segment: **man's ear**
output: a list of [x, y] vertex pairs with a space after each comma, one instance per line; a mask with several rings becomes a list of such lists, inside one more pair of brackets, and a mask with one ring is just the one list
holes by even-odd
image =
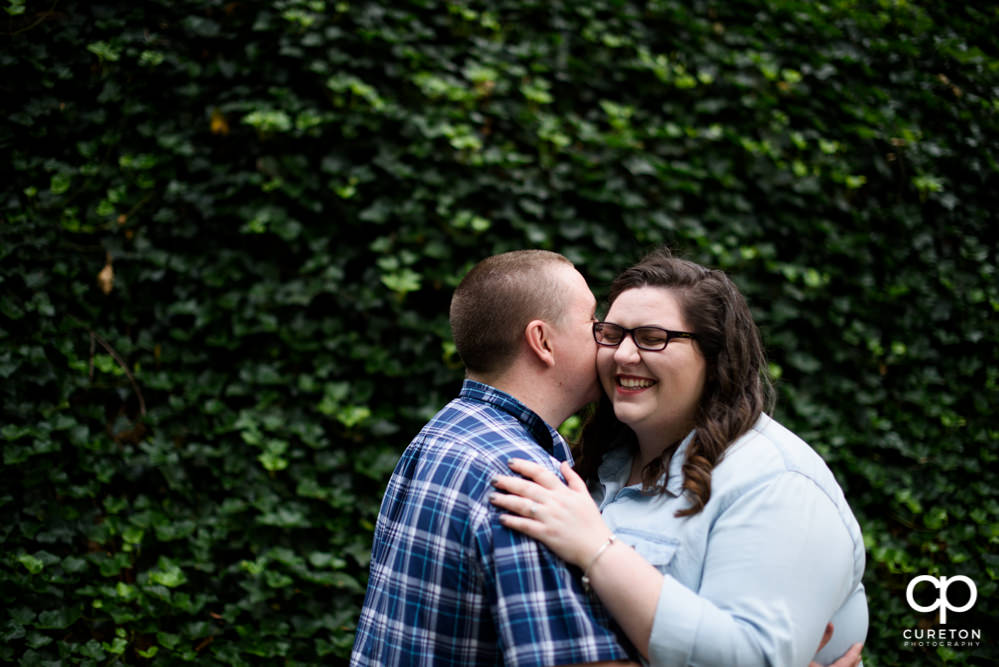
[[550, 325], [546, 322], [542, 320], [533, 320], [525, 327], [525, 340], [530, 350], [540, 362], [547, 366], [552, 367], [555, 363], [554, 354], [551, 337], [552, 331]]

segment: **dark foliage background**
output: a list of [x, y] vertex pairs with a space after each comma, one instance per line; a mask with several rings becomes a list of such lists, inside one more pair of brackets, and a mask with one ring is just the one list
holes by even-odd
[[[731, 273], [755, 308], [780, 385], [779, 417], [811, 442], [835, 470], [865, 530], [872, 623], [865, 665], [992, 664], [996, 657], [999, 425], [999, 291], [995, 210], [999, 209], [999, 10], [991, 3], [942, 3], [925, 0], [567, 1], [150, 0], [136, 2], [3, 0], [0, 44], [0, 439], [0, 660], [22, 664], [335, 663], [348, 653], [365, 583], [371, 533], [384, 483], [401, 449], [425, 419], [456, 392], [462, 375], [445, 319], [451, 288], [472, 263], [493, 252], [525, 247], [555, 248], [577, 262], [599, 294], [617, 271], [660, 242]], [[971, 576], [980, 595], [973, 611], [950, 615], [948, 627], [983, 628], [978, 648], [903, 646], [903, 628], [938, 628], [936, 618], [909, 609], [904, 590], [912, 576]]]

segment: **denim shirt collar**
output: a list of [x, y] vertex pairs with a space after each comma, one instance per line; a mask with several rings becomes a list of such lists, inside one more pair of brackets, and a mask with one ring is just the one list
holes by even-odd
[[683, 483], [684, 479], [682, 469], [684, 463], [686, 459], [688, 449], [696, 431], [692, 430], [681, 442], [671, 458], [668, 473], [668, 477], [666, 491], [675, 496], [679, 496], [683, 490]]
[[[607, 453], [598, 468], [598, 478], [604, 489], [604, 498], [611, 498], [620, 490], [625, 488], [630, 474], [632, 458], [625, 447], [621, 446], [613, 449]], [[665, 492], [675, 497], [680, 495], [683, 491], [683, 474], [682, 469], [686, 454], [696, 430], [692, 430], [681, 442], [670, 461]]]

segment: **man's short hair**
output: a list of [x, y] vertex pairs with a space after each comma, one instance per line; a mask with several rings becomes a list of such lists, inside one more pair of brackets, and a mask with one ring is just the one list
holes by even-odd
[[491, 256], [476, 264], [462, 280], [454, 292], [450, 307], [450, 324], [457, 351], [469, 372], [489, 374], [505, 370], [515, 358], [527, 324], [536, 319], [557, 324], [565, 310], [569, 294], [564, 280], [560, 280], [556, 270], [560, 266], [573, 266], [571, 262], [560, 254], [543, 250], [518, 250]]

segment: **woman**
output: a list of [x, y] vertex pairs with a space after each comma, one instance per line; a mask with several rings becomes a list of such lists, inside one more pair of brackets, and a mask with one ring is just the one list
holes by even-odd
[[498, 478], [496, 487], [515, 495], [496, 494], [493, 503], [510, 512], [501, 521], [545, 543], [561, 557], [582, 569], [584, 587], [593, 589], [644, 657], [655, 665], [808, 665], [830, 618], [836, 632], [816, 659], [825, 665], [867, 634], [867, 605], [861, 580], [865, 556], [860, 529], [835, 479], [820, 457], [803, 441], [767, 415], [773, 395], [760, 336], [742, 295], [725, 274], [657, 251], [622, 273], [612, 284], [606, 321], [594, 323], [598, 377], [606, 395], [584, 430], [576, 473], [563, 465], [568, 486], [531, 463], [511, 461], [511, 469], [534, 481], [511, 477]]

